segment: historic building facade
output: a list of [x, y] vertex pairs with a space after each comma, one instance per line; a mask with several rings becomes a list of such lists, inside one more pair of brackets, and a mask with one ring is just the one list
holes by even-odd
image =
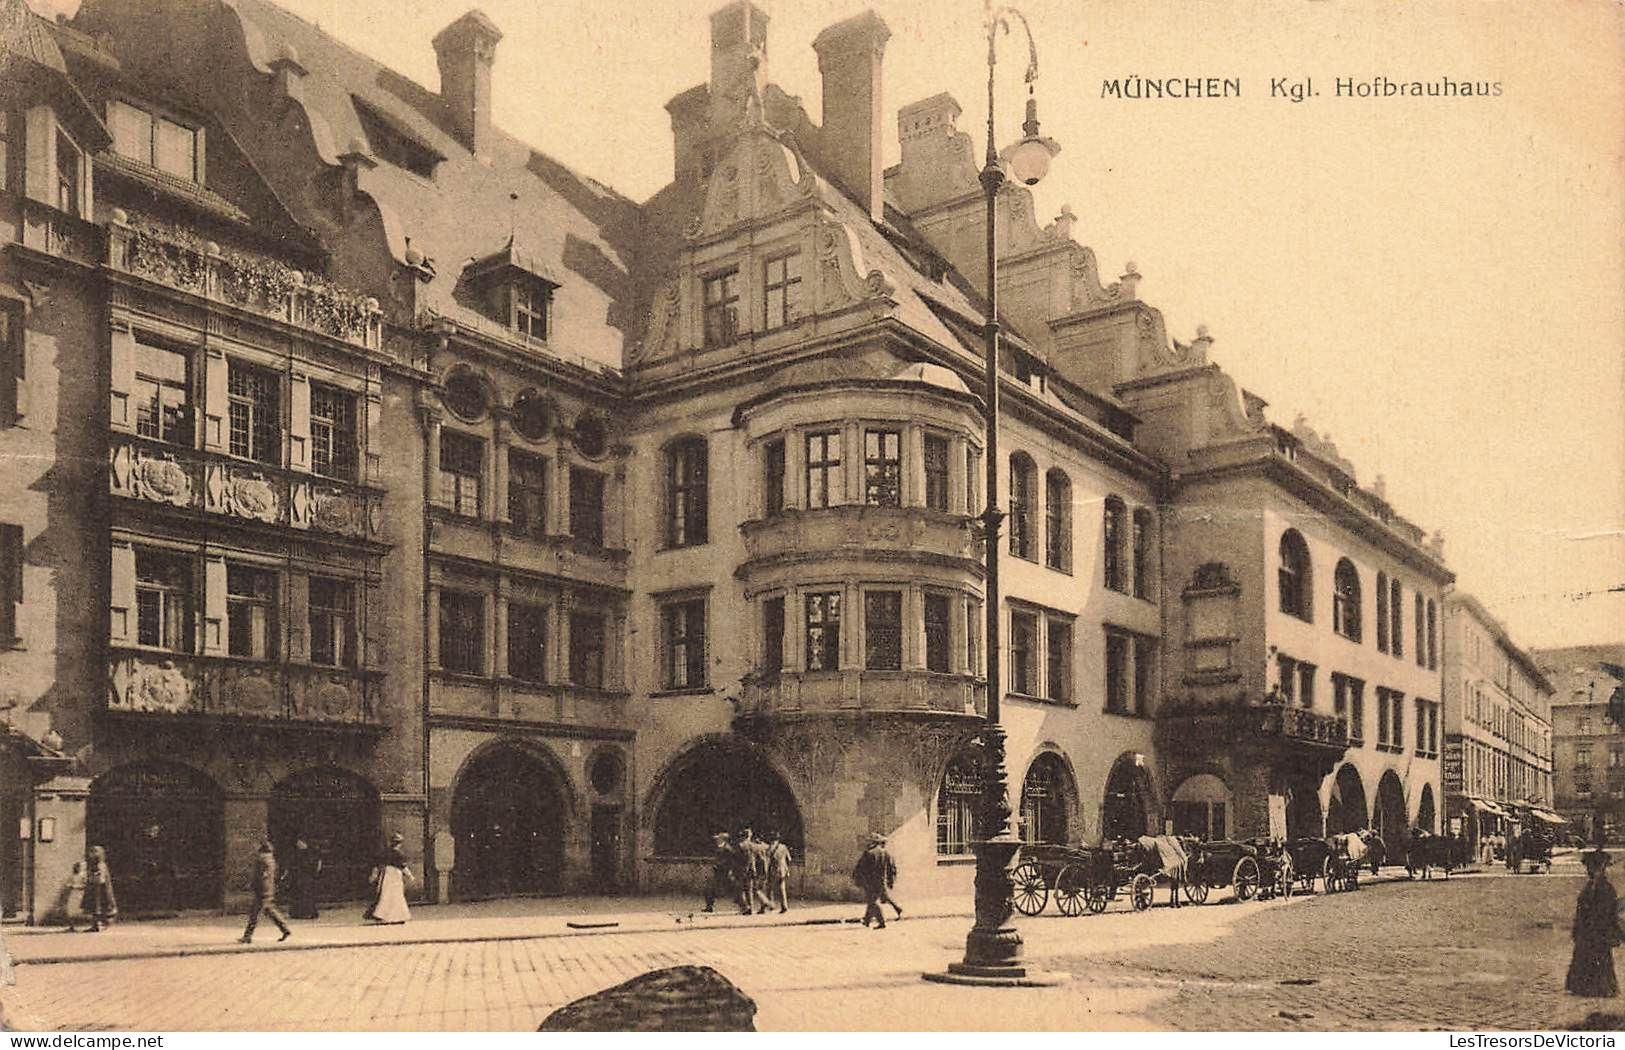
[[[143, 912], [231, 903], [257, 836], [307, 836], [334, 860], [329, 896], [355, 896], [377, 844], [398, 831], [428, 899], [698, 886], [716, 829], [778, 830], [793, 847], [797, 893], [840, 894], [868, 832], [888, 834], [915, 893], [968, 889], [986, 682], [983, 664], [982, 206], [973, 146], [946, 94], [901, 109], [901, 165], [882, 169], [884, 23], [870, 13], [830, 26], [813, 41], [824, 83], [821, 121], [767, 78], [767, 16], [743, 0], [712, 15], [710, 77], [669, 101], [675, 160], [672, 183], [640, 205], [513, 140], [490, 121], [501, 30], [472, 11], [435, 36], [439, 91], [408, 82], [264, 0], [87, 0], [72, 23], [48, 24], [6, 0], [6, 52], [27, 76], [7, 78], [0, 304], [8, 355], [0, 452], [39, 466], [5, 487], [1, 670], [8, 716], [4, 813], [31, 831], [3, 848], [9, 911], [46, 918], [87, 842], [107, 844]], [[1005, 321], [1001, 436], [1003, 700], [1013, 807], [1024, 838], [1071, 843], [1174, 827], [1215, 838], [1436, 824], [1441, 805], [1438, 608], [1451, 577], [1438, 551], [1304, 423], [1281, 429], [1207, 357], [1212, 340], [1170, 341], [1133, 268], [1105, 284], [1068, 211], [1041, 227], [1027, 189], [1009, 185], [997, 201]]]
[[1444, 773], [1447, 810], [1451, 818], [1460, 818], [1463, 834], [1476, 855], [1483, 837], [1506, 833], [1508, 822], [1520, 819], [1528, 806], [1548, 812], [1553, 803], [1553, 686], [1528, 653], [1515, 644], [1499, 621], [1472, 595], [1457, 590], [1445, 600], [1445, 732]]
[[1574, 646], [1532, 651], [1533, 660], [1551, 683], [1552, 803], [1557, 812], [1572, 823], [1574, 832], [1592, 840], [1599, 831], [1608, 842], [1618, 842], [1625, 834], [1625, 731], [1618, 712], [1625, 708], [1625, 646]]

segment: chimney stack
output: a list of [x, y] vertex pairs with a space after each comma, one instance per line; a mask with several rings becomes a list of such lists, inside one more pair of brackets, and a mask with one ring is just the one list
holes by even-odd
[[472, 9], [435, 35], [433, 42], [440, 74], [440, 93], [450, 115], [455, 132], [476, 155], [484, 154], [490, 147], [492, 134], [491, 119], [492, 95], [491, 78], [495, 47], [503, 35], [488, 17], [477, 9]]
[[823, 123], [820, 138], [824, 162], [846, 189], [879, 222], [884, 212], [884, 178], [881, 143], [882, 95], [881, 65], [885, 46], [891, 34], [885, 23], [870, 10], [825, 28], [813, 42], [822, 76]]

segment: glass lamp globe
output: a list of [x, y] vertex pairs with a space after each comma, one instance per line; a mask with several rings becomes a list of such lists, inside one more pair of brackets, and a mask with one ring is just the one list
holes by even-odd
[[1047, 137], [1027, 136], [1004, 151], [1004, 161], [1012, 176], [1024, 185], [1031, 186], [1037, 184], [1048, 172], [1052, 158], [1059, 153], [1059, 146]]

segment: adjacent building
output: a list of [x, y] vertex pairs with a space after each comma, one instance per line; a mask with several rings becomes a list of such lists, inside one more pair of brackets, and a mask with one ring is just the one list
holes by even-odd
[[1572, 824], [1575, 834], [1617, 843], [1625, 834], [1625, 729], [1620, 720], [1620, 711], [1625, 709], [1625, 645], [1568, 647], [1533, 651], [1533, 659], [1551, 683], [1552, 785], [1554, 809]]
[[1506, 836], [1513, 821], [1549, 819], [1553, 802], [1553, 685], [1529, 654], [1515, 644], [1499, 621], [1471, 594], [1457, 591], [1445, 600], [1445, 745], [1444, 772], [1447, 812], [1451, 820], [1459, 820], [1462, 833], [1476, 855], [1485, 836]]
[[[501, 30], [475, 10], [435, 36], [439, 91], [409, 82], [265, 0], [87, 0], [71, 22], [48, 23], [4, 0], [0, 294], [7, 474], [0, 503], [0, 693], [6, 716], [0, 846], [7, 913], [46, 920], [87, 843], [105, 844], [133, 913], [226, 905], [242, 894], [254, 842], [305, 837], [330, 858], [325, 896], [355, 897], [382, 838], [398, 831], [433, 900], [699, 886], [716, 829], [778, 830], [793, 847], [797, 892], [839, 895], [868, 832], [888, 835], [915, 892], [968, 891], [987, 683], [983, 663], [983, 204], [974, 146], [943, 94], [900, 109], [901, 164], [882, 167], [884, 22], [869, 12], [830, 26], [813, 41], [824, 83], [819, 121], [768, 77], [766, 14], [742, 0], [711, 16], [710, 77], [669, 101], [675, 160], [671, 184], [639, 204], [512, 139], [490, 121]], [[1068, 209], [1041, 226], [1028, 189], [1009, 185], [997, 199], [1004, 323], [1000, 460], [1004, 722], [1018, 829], [1029, 840], [1082, 842], [1164, 828], [1221, 838], [1439, 826], [1443, 737], [1439, 608], [1452, 578], [1437, 542], [1402, 517], [1302, 420], [1284, 429], [1208, 357], [1213, 339], [1171, 340], [1132, 267], [1106, 284]]]

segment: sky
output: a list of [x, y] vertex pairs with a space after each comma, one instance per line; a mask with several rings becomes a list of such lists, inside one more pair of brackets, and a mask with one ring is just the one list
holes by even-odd
[[[1033, 0], [1021, 4], [1037, 42], [1042, 127], [1064, 150], [1035, 196], [1041, 219], [1069, 204], [1079, 218], [1073, 236], [1096, 251], [1105, 276], [1137, 263], [1141, 298], [1163, 310], [1171, 334], [1187, 342], [1202, 323], [1216, 339], [1210, 357], [1268, 403], [1272, 420], [1288, 426], [1300, 412], [1355, 465], [1362, 485], [1382, 474], [1391, 504], [1428, 531], [1442, 530], [1458, 587], [1475, 593], [1526, 647], [1625, 642], [1625, 6], [1611, 0], [1414, 0], [1291, 0], [1193, 3], [1188, 0]], [[709, 15], [721, 0], [653, 0], [622, 4], [479, 0], [505, 35], [495, 54], [495, 122], [555, 158], [641, 201], [671, 175], [670, 97], [708, 78]], [[768, 75], [820, 119], [820, 79], [811, 43], [820, 28], [871, 6], [893, 30], [883, 68], [888, 164], [897, 160], [896, 108], [944, 90], [956, 96], [980, 153], [985, 116], [986, 39], [979, 0], [757, 0], [769, 15]], [[469, 7], [466, 0], [278, 0], [287, 8], [432, 89], [439, 83], [429, 39]], [[1103, 79], [1239, 77], [1240, 98], [1139, 100], [1102, 97]], [[1495, 97], [1337, 97], [1337, 78], [1499, 83]], [[998, 118], [1006, 140], [1020, 122], [1026, 47], [1019, 29], [999, 42]], [[1310, 79], [1316, 95], [1300, 103], [1271, 96], [1271, 78]], [[35, 0], [41, 10], [72, 10], [77, 0]]]

